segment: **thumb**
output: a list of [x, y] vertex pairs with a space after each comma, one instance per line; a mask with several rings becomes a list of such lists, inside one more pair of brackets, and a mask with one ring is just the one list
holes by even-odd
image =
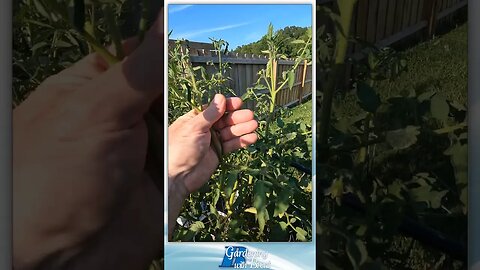
[[226, 110], [226, 97], [220, 94], [216, 94], [214, 98], [208, 107], [201, 113], [197, 115], [194, 119], [194, 129], [203, 132], [208, 132], [211, 127], [223, 116]]
[[84, 110], [91, 112], [96, 116], [97, 121], [110, 121], [113, 119], [122, 119], [121, 123], [122, 127], [130, 126], [139, 121], [148, 110], [150, 106], [163, 92], [164, 85], [163, 81], [164, 61], [164, 34], [163, 8], [156, 21], [146, 34], [143, 42], [127, 57], [122, 61], [112, 66], [106, 71], [91, 81], [80, 91], [75, 99], [80, 101], [84, 101]]

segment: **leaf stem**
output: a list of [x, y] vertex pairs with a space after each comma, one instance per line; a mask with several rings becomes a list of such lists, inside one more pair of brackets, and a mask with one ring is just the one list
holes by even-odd
[[[347, 38], [350, 32], [351, 22], [355, 5], [357, 1], [348, 1], [336, 0], [340, 8], [341, 14], [339, 29], [337, 33], [336, 55], [334, 61], [332, 69], [328, 77], [325, 89], [324, 88], [323, 98], [320, 115], [318, 140], [321, 150], [317, 153], [321, 156], [320, 161], [324, 160], [328, 155], [328, 142], [329, 130], [332, 106], [333, 98], [336, 87], [337, 81], [343, 72], [348, 45], [348, 40]], [[345, 36], [341, 33], [345, 33]]]
[[108, 4], [104, 7], [104, 13], [106, 21], [107, 26], [114, 44], [116, 52], [116, 58], [119, 59], [123, 59], [125, 56], [122, 43], [122, 37], [120, 32], [112, 5]]
[[92, 46], [95, 51], [99, 54], [107, 61], [109, 65], [112, 65], [117, 63], [121, 61], [116, 56], [111, 53], [104, 47], [92, 36], [88, 33], [87, 32], [83, 32], [82, 34], [86, 41]]
[[139, 22], [139, 26], [138, 37], [141, 43], [144, 39], [147, 28], [148, 7], [148, 0], [142, 0], [142, 14]]

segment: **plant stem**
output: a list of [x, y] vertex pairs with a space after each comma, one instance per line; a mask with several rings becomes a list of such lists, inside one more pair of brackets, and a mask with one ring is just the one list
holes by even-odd
[[231, 216], [233, 213], [232, 208], [234, 201], [235, 197], [235, 193], [238, 187], [238, 179], [237, 179], [234, 184], [234, 185], [231, 195], [230, 193], [230, 197], [227, 203], [227, 207], [226, 207], [228, 211], [227, 212], [228, 216]]
[[88, 33], [87, 32], [83, 32], [82, 34], [85, 40], [91, 45], [93, 49], [107, 61], [109, 65], [112, 65], [117, 63], [121, 61], [121, 60], [111, 53], [104, 47], [99, 43], [98, 43], [96, 39]]
[[[276, 58], [276, 50], [275, 45], [271, 45], [269, 54], [270, 58], [269, 63], [271, 67], [270, 72], [270, 80], [271, 80], [270, 84], [266, 78], [265, 81], [270, 91], [270, 99], [269, 114], [266, 121], [265, 136], [267, 138], [269, 138], [269, 134], [270, 124], [272, 120], [276, 105], [276, 99], [277, 95], [283, 88], [287, 83], [289, 79], [285, 79], [278, 87], [277, 82], [277, 71], [278, 61]], [[305, 55], [306, 51], [311, 44], [311, 39], [309, 38], [302, 50], [301, 54], [297, 60], [290, 70], [291, 71], [295, 72], [299, 65], [302, 61], [298, 59], [303, 59]]]
[[148, 7], [148, 0], [142, 0], [142, 14], [139, 22], [139, 26], [138, 37], [141, 43], [144, 39], [147, 28]]
[[[76, 29], [78, 32], [93, 49], [99, 54], [111, 65], [116, 63], [120, 61], [117, 57], [112, 54], [103, 46], [98, 42], [94, 36], [94, 32], [92, 33], [87, 32], [85, 28], [85, 21], [84, 16], [80, 13], [85, 12], [84, 8], [85, 9], [83, 1], [75, 1], [75, 5], [74, 5], [77, 18], [75, 18], [75, 22], [72, 23], [69, 19], [65, 11], [61, 9], [58, 5], [51, 6], [52, 9], [63, 17], [64, 21], [72, 27], [72, 29]], [[95, 25], [92, 24], [93, 31], [95, 29]]]
[[346, 1], [348, 0], [337, 0], [338, 6], [339, 4], [341, 14], [340, 25], [341, 29], [337, 31], [337, 39], [335, 60], [334, 61], [332, 70], [328, 77], [325, 89], [324, 88], [323, 98], [320, 115], [318, 140], [320, 149], [319, 154], [321, 158], [318, 160], [322, 161], [325, 160], [328, 155], [328, 142], [329, 130], [332, 106], [333, 98], [336, 87], [337, 79], [343, 74], [344, 66], [348, 45], [348, 36], [350, 32], [350, 28], [355, 4], [356, 4], [356, 0]]
[[465, 122], [452, 126], [448, 126], [440, 129], [434, 130], [434, 133], [439, 134], [443, 134], [450, 133], [459, 129], [462, 129], [468, 126], [466, 122]]
[[[96, 23], [95, 12], [95, 7], [96, 9], [95, 3], [92, 3], [92, 5], [89, 11], [90, 13], [90, 21], [86, 21], [84, 27], [84, 31], [89, 34], [96, 39], [96, 34], [95, 27], [94, 27]], [[89, 52], [90, 54], [93, 50], [92, 45], [88, 44]]]
[[116, 57], [119, 59], [123, 59], [125, 55], [123, 49], [121, 33], [120, 32], [112, 5], [108, 4], [104, 7], [104, 12], [107, 26], [114, 44], [116, 52]]
[[[199, 92], [194, 72], [190, 64], [191, 63], [187, 63], [188, 55], [188, 50], [184, 53], [182, 48], [181, 53], [182, 54], [181, 59], [181, 63], [183, 67], [190, 79], [189, 82], [196, 94]], [[187, 94], [187, 99], [189, 103], [192, 107], [192, 109], [195, 109], [200, 112], [202, 111], [202, 106], [197, 104], [196, 103], [194, 99], [190, 89], [188, 89]]]
[[276, 100], [277, 88], [276, 82], [277, 68], [277, 62], [275, 58], [275, 54], [272, 54], [272, 58], [269, 60], [271, 64], [271, 69], [270, 80], [271, 78], [270, 93], [271, 97], [269, 110], [269, 114], [266, 121], [265, 134], [265, 138], [270, 138], [269, 134], [270, 124], [272, 120], [275, 109]]
[[[223, 147], [221, 139], [214, 127], [210, 128], [211, 140], [211, 144], [216, 154], [220, 164], [221, 163], [223, 154]], [[188, 56], [188, 49], [185, 53], [186, 57], [182, 57], [182, 64], [184, 68], [187, 72], [187, 74], [190, 78], [190, 83], [195, 93], [200, 93], [197, 84], [194, 71], [190, 63], [186, 63], [186, 59]], [[190, 92], [190, 97], [186, 97], [189, 99], [189, 103], [192, 107], [192, 109], [196, 110], [201, 113], [203, 110], [201, 105], [195, 103], [193, 96]], [[183, 54], [183, 49], [182, 52]]]

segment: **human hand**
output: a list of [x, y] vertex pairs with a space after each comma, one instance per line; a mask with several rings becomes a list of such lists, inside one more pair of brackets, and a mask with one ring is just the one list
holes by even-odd
[[169, 127], [168, 152], [168, 172], [169, 178], [173, 181], [181, 181], [188, 193], [194, 192], [202, 186], [211, 176], [219, 164], [219, 160], [214, 150], [211, 145], [211, 128], [219, 132], [221, 142], [224, 153], [229, 153], [256, 142], [258, 136], [254, 132], [258, 126], [257, 122], [252, 111], [247, 109], [241, 110], [242, 102], [240, 98], [225, 98], [222, 94], [217, 94], [211, 103], [204, 111], [200, 113], [192, 111], [179, 118]]
[[48, 258], [51, 266], [60, 267], [68, 261], [69, 269], [144, 269], [159, 252], [162, 245], [163, 229], [163, 203], [161, 196], [145, 169], [147, 150], [147, 131], [144, 116], [154, 101], [161, 97], [163, 85], [163, 47], [163, 19], [161, 15], [137, 49], [138, 41], [134, 39], [125, 42], [125, 50], [129, 56], [123, 61], [110, 67], [98, 54], [89, 55], [71, 67], [45, 80], [31, 95], [28, 99], [14, 110], [13, 123], [13, 252], [15, 269], [34, 269]]
[[179, 118], [168, 129], [168, 165], [169, 187], [169, 234], [173, 231], [174, 224], [186, 196], [198, 189], [208, 181], [219, 164], [219, 160], [211, 144], [211, 128], [218, 131], [224, 153], [229, 153], [256, 142], [258, 135], [254, 133], [258, 125], [252, 111], [247, 109], [241, 110], [242, 102], [240, 98], [226, 98], [218, 93], [209, 106], [201, 113], [192, 111]]

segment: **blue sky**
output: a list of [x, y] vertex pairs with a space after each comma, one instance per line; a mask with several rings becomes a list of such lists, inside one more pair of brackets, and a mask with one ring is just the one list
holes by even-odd
[[294, 26], [307, 27], [311, 26], [311, 5], [232, 5], [197, 4], [195, 5], [168, 5], [169, 19], [168, 24], [169, 32], [173, 30], [171, 38], [176, 39], [184, 38], [191, 41], [206, 42], [210, 42], [209, 38], [220, 38], [229, 42], [229, 48], [234, 50], [237, 46], [250, 43], [258, 40], [265, 34], [270, 21], [273, 25], [275, 30], [281, 29], [287, 26]]

